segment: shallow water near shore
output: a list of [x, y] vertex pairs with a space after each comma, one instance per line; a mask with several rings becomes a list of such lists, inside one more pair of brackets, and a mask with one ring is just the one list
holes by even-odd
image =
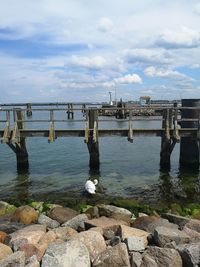
[[[24, 174], [18, 174], [16, 168], [16, 162], [14, 154], [7, 145], [1, 143], [0, 150], [0, 199], [40, 199], [45, 198], [54, 201], [59, 200], [74, 199], [81, 200], [88, 197], [84, 195], [84, 185], [87, 179], [99, 179], [99, 184], [97, 190], [98, 192], [94, 199], [105, 199], [111, 197], [135, 198], [145, 203], [158, 203], [159, 201], [168, 203], [179, 202], [199, 202], [200, 190], [200, 176], [198, 171], [179, 171], [179, 144], [176, 145], [171, 158], [171, 170], [168, 174], [159, 171], [160, 137], [142, 137], [134, 138], [133, 143], [128, 143], [127, 138], [117, 137], [107, 137], [99, 139], [100, 157], [101, 164], [99, 172], [91, 173], [88, 166], [89, 157], [86, 144], [84, 142], [83, 138], [70, 137], [66, 138], [58, 138], [53, 144], [48, 144], [47, 138], [39, 138], [27, 138], [27, 147], [29, 154], [29, 172]], [[160, 128], [161, 120], [142, 120], [134, 121], [133, 127], [140, 128]], [[100, 127], [126, 128], [127, 122], [102, 122]], [[85, 125], [80, 122], [75, 122], [71, 121], [66, 123], [66, 125], [58, 125], [57, 128], [66, 127], [77, 129]], [[33, 114], [33, 118], [45, 116], [40, 114]], [[30, 122], [28, 128], [35, 127]], [[42, 126], [48, 128], [48, 124]], [[79, 113], [78, 118], [83, 115]]]

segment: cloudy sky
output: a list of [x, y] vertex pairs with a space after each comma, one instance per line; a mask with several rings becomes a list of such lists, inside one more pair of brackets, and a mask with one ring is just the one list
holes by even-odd
[[0, 0], [0, 103], [44, 101], [109, 101], [109, 91], [117, 91], [117, 98], [121, 97], [125, 100], [136, 100], [142, 95], [148, 95], [155, 99], [200, 98], [200, 0], [86, 0]]

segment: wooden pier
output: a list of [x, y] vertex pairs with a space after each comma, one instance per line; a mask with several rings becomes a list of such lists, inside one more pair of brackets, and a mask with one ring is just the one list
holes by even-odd
[[[18, 171], [27, 171], [29, 166], [28, 153], [26, 146], [26, 138], [37, 137], [46, 137], [49, 143], [53, 142], [60, 137], [82, 137], [87, 145], [89, 153], [89, 163], [90, 169], [98, 169], [100, 165], [99, 148], [99, 138], [111, 136], [116, 136], [127, 137], [128, 142], [134, 142], [134, 138], [142, 136], [145, 137], [152, 136], [161, 137], [160, 168], [166, 170], [170, 170], [170, 157], [175, 145], [183, 140], [183, 146], [187, 146], [187, 140], [191, 145], [191, 139], [196, 153], [193, 153], [193, 148], [188, 147], [190, 162], [195, 164], [188, 164], [192, 169], [194, 165], [199, 168], [200, 139], [200, 105], [194, 106], [185, 106], [156, 107], [162, 115], [161, 119], [162, 123], [161, 128], [143, 129], [134, 127], [134, 107], [126, 109], [127, 119], [118, 119], [113, 116], [106, 119], [98, 114], [102, 107], [92, 107], [84, 103], [79, 105], [68, 103], [65, 108], [59, 107], [65, 104], [52, 103], [49, 105], [43, 105], [39, 108], [33, 108], [34, 104], [28, 104], [13, 104], [9, 106], [1, 105], [0, 113], [1, 117], [0, 124], [0, 133], [1, 143], [7, 144], [13, 151], [16, 154], [17, 166]], [[66, 125], [66, 121], [83, 122], [84, 127], [77, 129], [72, 129], [68, 128], [60, 129], [56, 127], [56, 123], [62, 123]], [[118, 129], [116, 128], [109, 128], [105, 129], [101, 128], [101, 124], [105, 122], [120, 121], [127, 122], [127, 127]], [[32, 115], [36, 112], [49, 112], [49, 119], [32, 119]], [[180, 153], [180, 162], [187, 166], [187, 160], [188, 154], [185, 156]], [[59, 111], [63, 114], [64, 119], [55, 118], [55, 113]], [[124, 112], [124, 107], [112, 107], [113, 111], [120, 111]], [[38, 124], [42, 125], [48, 123], [49, 127], [38, 129]], [[76, 113], [83, 114], [81, 118], [76, 119]], [[27, 123], [31, 123], [32, 126], [35, 125], [33, 129], [26, 126]], [[185, 153], [185, 148], [179, 149]], [[184, 116], [189, 113], [191, 116]], [[152, 106], [148, 109], [152, 109]]]

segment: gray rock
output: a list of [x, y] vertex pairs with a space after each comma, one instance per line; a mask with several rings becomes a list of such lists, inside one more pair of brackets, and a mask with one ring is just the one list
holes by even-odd
[[34, 254], [33, 256], [29, 258], [26, 265], [24, 266], [27, 267], [40, 267], [40, 263], [38, 261], [36, 256]]
[[114, 231], [110, 230], [111, 229], [107, 229], [105, 230], [104, 231], [103, 236], [105, 239], [106, 240], [112, 240], [115, 236], [115, 235]]
[[145, 250], [146, 246], [146, 239], [145, 241], [144, 237], [132, 236], [133, 237], [129, 237], [124, 240], [124, 241], [126, 244], [129, 252], [132, 251], [141, 251]]
[[159, 267], [154, 258], [147, 254], [146, 253], [143, 257], [143, 259], [142, 263], [140, 267]]
[[131, 267], [140, 267], [142, 263], [142, 255], [138, 252], [132, 252], [130, 256], [131, 256], [130, 259]]
[[90, 260], [89, 253], [85, 245], [82, 243], [78, 241], [71, 240], [65, 243], [55, 244], [53, 244], [49, 245], [44, 256], [43, 257], [41, 267], [90, 267]]
[[104, 216], [116, 219], [116, 220], [120, 220], [124, 221], [128, 223], [130, 223], [132, 214], [129, 210], [123, 208], [115, 207], [117, 206], [108, 205], [100, 204], [102, 205], [98, 205], [99, 214], [100, 216]]
[[178, 250], [182, 258], [183, 263], [183, 267], [187, 267], [200, 266], [200, 242], [196, 243], [194, 243], [181, 245], [177, 246], [177, 250]]
[[83, 214], [80, 214], [78, 215], [73, 218], [69, 220], [63, 224], [61, 225], [64, 227], [68, 226], [69, 227], [73, 228], [74, 230], [83, 231], [85, 230], [85, 224], [84, 224], [88, 219], [87, 215]]
[[177, 229], [173, 229], [164, 227], [160, 226], [162, 227], [157, 227], [154, 231], [154, 239], [155, 241], [158, 246], [163, 247], [168, 243], [172, 242], [173, 240], [178, 246], [178, 244], [189, 243], [190, 239], [190, 237], [184, 232]]
[[114, 238], [110, 240], [110, 245], [113, 246], [117, 245], [117, 244], [121, 243], [121, 239], [120, 236], [115, 236]]
[[[150, 246], [152, 247], [148, 247], [144, 255], [144, 256], [143, 260], [146, 265], [141, 265], [144, 266], [148, 266], [169, 267], [182, 267], [182, 260], [179, 254], [175, 249], [165, 248], [161, 248], [154, 246]], [[149, 265], [146, 263], [150, 262], [150, 259], [156, 263], [158, 265]], [[146, 255], [146, 260], [145, 258]]]
[[191, 219], [188, 223], [185, 224], [185, 228], [186, 227], [190, 229], [199, 233], [200, 233], [200, 220], [195, 219]]
[[187, 222], [188, 223], [190, 220], [190, 219], [185, 217], [169, 213], [165, 213], [161, 215], [163, 216], [162, 217], [166, 219], [170, 222], [178, 225], [180, 229], [184, 229], [183, 228]]
[[129, 257], [126, 245], [123, 243], [121, 243], [113, 247], [109, 248], [103, 252], [99, 254], [93, 263], [92, 267], [130, 267]]
[[40, 214], [39, 218], [38, 219], [38, 223], [44, 225], [45, 225], [49, 228], [53, 229], [59, 227], [60, 225], [60, 223], [55, 220], [54, 220], [43, 214]]
[[19, 252], [16, 252], [12, 254], [5, 259], [1, 261], [0, 262], [0, 266], [3, 267], [24, 267], [25, 265], [25, 253], [21, 251], [17, 251]]

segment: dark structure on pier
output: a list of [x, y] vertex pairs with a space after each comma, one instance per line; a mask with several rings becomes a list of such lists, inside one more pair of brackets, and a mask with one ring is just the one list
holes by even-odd
[[[24, 108], [16, 107], [20, 105], [0, 108], [1, 118], [4, 117], [0, 122], [5, 125], [0, 131], [1, 142], [6, 144], [16, 153], [17, 167], [19, 172], [28, 171], [29, 164], [28, 159], [28, 154], [26, 146], [26, 138], [35, 137], [47, 137], [49, 143], [54, 142], [56, 138], [73, 136], [76, 137], [83, 137], [89, 152], [89, 165], [91, 170], [96, 169], [98, 170], [100, 165], [99, 152], [99, 138], [109, 136], [118, 136], [127, 137], [128, 141], [133, 142], [135, 136], [154, 136], [161, 137], [160, 168], [166, 170], [170, 170], [170, 160], [171, 154], [176, 144], [180, 142], [180, 167], [199, 168], [200, 138], [200, 99], [186, 99], [182, 101], [182, 106], [176, 104], [169, 106], [156, 106], [156, 110], [159, 110], [162, 115], [162, 127], [159, 129], [139, 129], [133, 127], [134, 115], [134, 107], [126, 107], [126, 114], [127, 118], [123, 116], [117, 121], [127, 121], [127, 128], [113, 129], [100, 129], [98, 125], [104, 121], [116, 121], [115, 115], [105, 120], [99, 116], [99, 110], [102, 114], [102, 107], [92, 107], [84, 103], [75, 108], [76, 104], [69, 103], [61, 104], [66, 107], [59, 108], [59, 103], [51, 103], [51, 107], [46, 108], [47, 104], [40, 108], [32, 109], [33, 104], [24, 104]], [[56, 129], [55, 122], [64, 123], [67, 121], [81, 121], [85, 123], [85, 128], [79, 129]], [[24, 124], [29, 121], [33, 124], [40, 122], [49, 123], [49, 127], [45, 129], [27, 129]], [[49, 119], [44, 119], [32, 120], [31, 114], [38, 111], [41, 112], [49, 112]], [[126, 106], [113, 106], [113, 111], [123, 115]], [[67, 114], [65, 119], [56, 119], [54, 115], [58, 111], [62, 111]], [[84, 116], [81, 120], [76, 120], [75, 117], [76, 112], [82, 112]], [[148, 107], [152, 110], [153, 106]]]

